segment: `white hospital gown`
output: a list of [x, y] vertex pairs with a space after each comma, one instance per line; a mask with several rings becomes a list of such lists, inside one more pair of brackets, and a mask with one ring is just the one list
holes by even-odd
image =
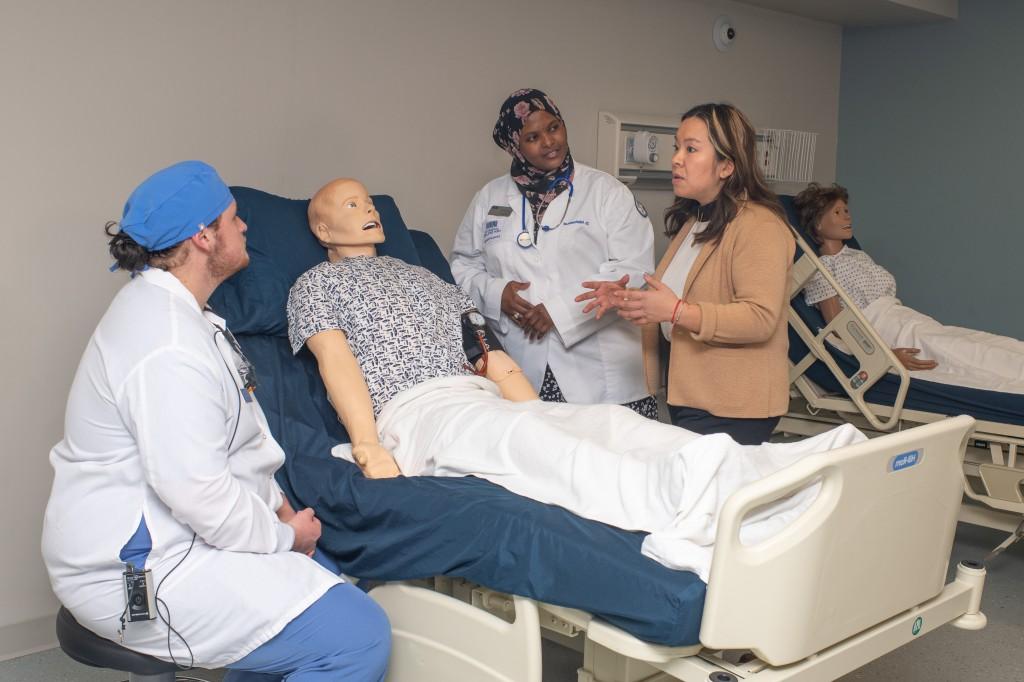
[[[874, 262], [872, 258], [863, 251], [844, 245], [838, 253], [833, 255], [821, 255], [819, 258], [859, 309], [864, 309], [873, 301], [883, 296], [895, 297], [896, 293], [896, 283], [894, 277], [883, 267]], [[804, 295], [808, 304], [813, 305], [837, 295], [836, 291], [820, 273], [816, 272], [805, 286]]]

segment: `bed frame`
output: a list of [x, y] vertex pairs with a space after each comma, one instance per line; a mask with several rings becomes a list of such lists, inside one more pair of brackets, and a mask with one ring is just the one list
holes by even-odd
[[[654, 682], [661, 679], [694, 682], [833, 680], [946, 623], [969, 630], [984, 628], [986, 620], [979, 607], [986, 571], [981, 563], [961, 562], [951, 583], [945, 582], [962, 493], [963, 453], [975, 420], [962, 416], [891, 434], [807, 458], [733, 494], [723, 508], [707, 592], [698, 646], [673, 648], [648, 644], [583, 612], [540, 603], [445, 579], [429, 585], [387, 584], [369, 592], [388, 612], [393, 628], [393, 650], [388, 681], [541, 682], [541, 628], [583, 640], [584, 664], [578, 673], [578, 682]], [[818, 480], [822, 490], [808, 511], [771, 540], [747, 547], [738, 542], [740, 522], [748, 512]]]
[[[949, 415], [906, 409], [904, 404], [911, 380], [907, 371], [814, 253], [799, 231], [791, 227], [802, 254], [792, 268], [789, 289], [791, 299], [799, 295], [815, 272], [820, 272], [836, 290], [844, 302], [844, 309], [821, 330], [813, 330], [791, 304], [788, 323], [810, 350], [798, 363], [790, 362], [791, 400], [790, 409], [780, 422], [777, 430], [789, 434], [809, 436], [846, 422], [854, 423], [871, 436], [946, 419]], [[1009, 537], [989, 554], [989, 559], [1024, 537], [1024, 426], [978, 420], [969, 440], [964, 462], [964, 491], [966, 497], [960, 520], [1010, 532]], [[896, 398], [892, 405], [867, 402], [866, 392], [888, 373], [898, 374], [900, 383]], [[845, 391], [844, 395], [829, 394], [805, 374], [817, 360], [825, 365]], [[851, 377], [839, 366], [826, 346], [826, 337], [838, 338], [843, 351], [855, 357], [861, 365]]]
[[[642, 680], [822, 680], [835, 678], [947, 622], [972, 630], [985, 626], [979, 607], [985, 572], [982, 564], [959, 566], [954, 580], [946, 585], [948, 563], [963, 489], [962, 462], [966, 438], [974, 423], [968, 417], [944, 420], [811, 457], [736, 492], [722, 510], [698, 646], [674, 648], [649, 644], [582, 611], [532, 601], [451, 579], [386, 584], [370, 591], [389, 613], [395, 638], [389, 679], [396, 682], [445, 680], [540, 682], [540, 631], [575, 642], [585, 655], [580, 682], [638, 682]], [[250, 227], [251, 266], [219, 289], [218, 305], [241, 340], [281, 336], [281, 309], [266, 302], [282, 294], [298, 274], [323, 256], [305, 226], [305, 204], [242, 188], [233, 189]], [[774, 538], [751, 547], [737, 541], [740, 521], [749, 510], [813, 481], [821, 481], [821, 492], [807, 512]], [[324, 425], [317, 414], [310, 424], [283, 410], [277, 417], [295, 446]], [[434, 266], [441, 275], [448, 265], [434, 244]], [[260, 295], [246, 297], [255, 280], [268, 284]], [[397, 250], [418, 248], [406, 237], [395, 242]], [[390, 219], [405, 227], [392, 201]]]

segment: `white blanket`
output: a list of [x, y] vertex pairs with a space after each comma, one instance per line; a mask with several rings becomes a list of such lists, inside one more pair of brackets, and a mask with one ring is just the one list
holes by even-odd
[[1007, 337], [960, 327], [943, 325], [930, 317], [903, 305], [894, 297], [881, 297], [863, 309], [864, 315], [886, 343], [893, 347], [910, 347], [922, 349], [918, 357], [937, 361], [939, 366], [932, 370], [912, 372], [910, 376], [923, 380], [988, 390], [1024, 394], [1024, 342]]
[[[649, 532], [642, 553], [672, 568], [692, 570], [707, 581], [719, 512], [729, 494], [751, 481], [758, 480], [807, 455], [865, 440], [861, 433], [847, 425], [799, 443], [741, 446], [725, 435], [700, 436], [680, 428], [647, 419], [617, 405], [581, 405], [535, 401], [516, 403], [502, 400], [494, 383], [477, 377], [454, 377], [431, 380], [401, 393], [384, 406], [377, 423], [383, 445], [392, 451], [404, 475], [478, 476], [540, 502], [558, 505], [584, 517], [625, 529]], [[798, 515], [815, 499], [815, 486], [759, 510], [745, 521], [740, 535], [745, 544], [769, 537]], [[347, 449], [338, 447], [335, 454], [350, 459]]]

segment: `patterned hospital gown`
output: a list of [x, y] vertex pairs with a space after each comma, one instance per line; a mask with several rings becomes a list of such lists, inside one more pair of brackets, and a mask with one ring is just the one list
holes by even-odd
[[297, 353], [311, 336], [326, 330], [342, 330], [364, 374], [376, 416], [390, 399], [400, 392], [433, 378], [472, 374], [462, 345], [461, 314], [475, 307], [471, 299], [459, 288], [445, 282], [427, 270], [387, 256], [360, 256], [319, 264], [300, 276], [291, 289], [287, 306], [289, 338], [293, 352]]
[[[872, 302], [884, 296], [896, 296], [896, 283], [894, 277], [883, 267], [874, 262], [872, 258], [863, 251], [845, 245], [837, 254], [819, 256], [821, 260], [859, 309], [863, 310]], [[813, 305], [836, 295], [836, 291], [820, 273], [816, 272], [805, 287], [804, 294], [807, 303]]]

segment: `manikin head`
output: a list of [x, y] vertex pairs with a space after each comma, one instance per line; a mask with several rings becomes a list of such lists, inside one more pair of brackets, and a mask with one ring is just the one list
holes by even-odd
[[376, 256], [376, 245], [383, 242], [385, 238], [378, 213], [364, 185], [358, 181], [350, 178], [339, 178], [330, 182], [316, 192], [310, 202], [308, 210], [309, 226], [315, 237], [328, 251], [328, 260], [335, 261], [347, 257], [363, 255]]
[[849, 194], [847, 189], [837, 184], [826, 187], [812, 182], [807, 188], [794, 197], [794, 205], [797, 209], [802, 227], [819, 246], [827, 242], [840, 243], [852, 237], [852, 221], [848, 206]]

